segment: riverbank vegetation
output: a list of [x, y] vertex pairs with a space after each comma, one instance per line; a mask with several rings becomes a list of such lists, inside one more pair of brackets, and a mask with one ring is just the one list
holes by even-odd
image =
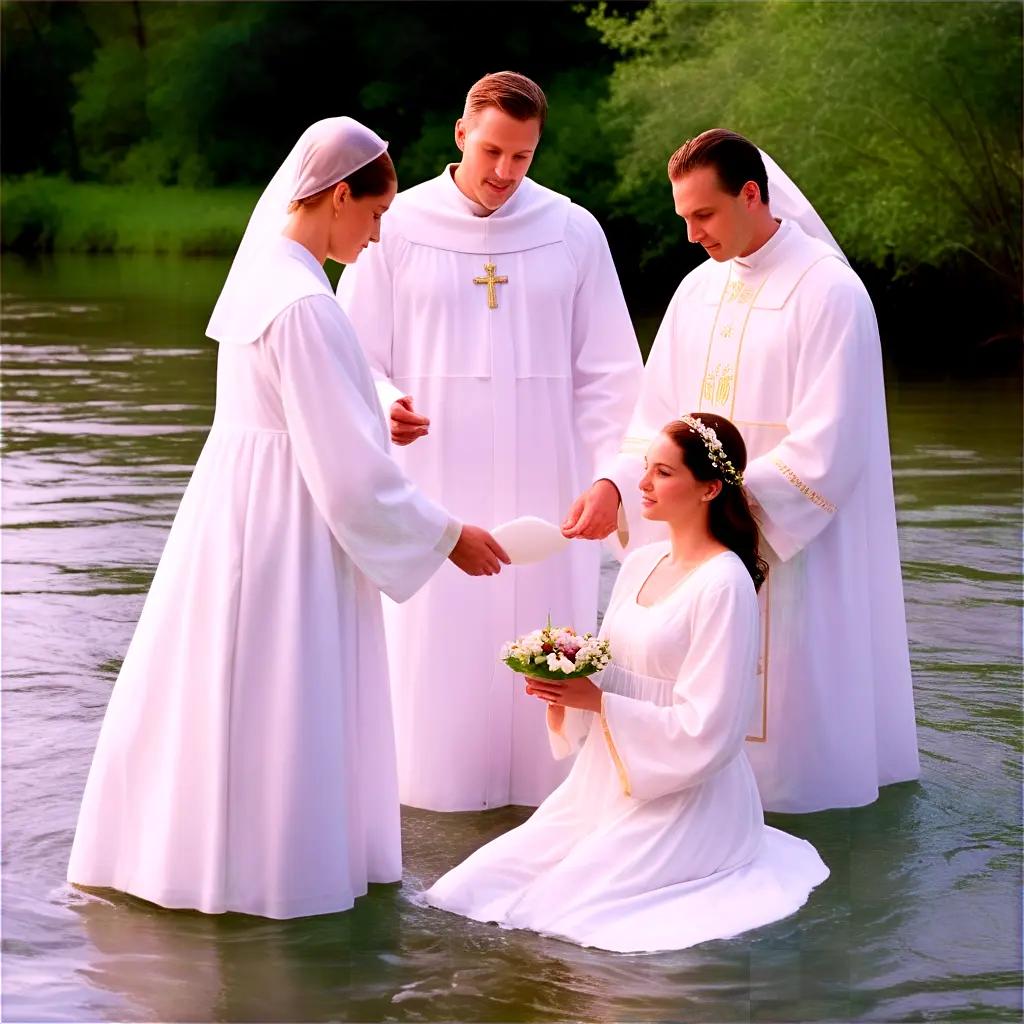
[[775, 156], [816, 205], [871, 288], [882, 315], [928, 326], [963, 317], [977, 341], [1014, 334], [1019, 323], [1021, 291], [1021, 7], [1017, 2], [879, 3], [785, 2], [505, 3], [501, 30], [481, 41], [478, 9], [459, 3], [322, 3], [5, 2], [2, 65], [4, 91], [2, 245], [20, 251], [230, 253], [238, 240], [253, 199], [304, 125], [342, 111], [360, 117], [390, 139], [403, 187], [426, 179], [455, 157], [451, 127], [468, 84], [485, 72], [509, 66], [534, 76], [548, 91], [552, 111], [533, 175], [593, 210], [607, 230], [630, 301], [649, 312], [663, 307], [678, 279], [701, 259], [673, 214], [665, 173], [666, 157], [686, 138], [716, 124], [742, 131]]
[[113, 184], [94, 182], [73, 182], [65, 177], [29, 176], [3, 183], [0, 235], [4, 249], [26, 252], [147, 253], [186, 255], [225, 255], [234, 251], [259, 192], [251, 187], [194, 189], [154, 184]]

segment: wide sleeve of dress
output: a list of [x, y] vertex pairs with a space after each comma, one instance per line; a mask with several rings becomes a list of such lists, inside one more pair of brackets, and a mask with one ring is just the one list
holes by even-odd
[[391, 405], [405, 394], [391, 380], [394, 318], [393, 281], [389, 262], [390, 244], [382, 224], [382, 240], [362, 253], [357, 263], [347, 266], [340, 278], [337, 290], [338, 303], [349, 319], [369, 363], [380, 402], [386, 413], [390, 410]]
[[265, 337], [278, 368], [285, 419], [299, 469], [316, 505], [343, 550], [375, 585], [398, 602], [410, 598], [442, 564], [458, 540], [459, 528], [444, 509], [427, 498], [404, 475], [389, 453], [386, 425], [374, 398], [372, 379], [350, 325], [329, 295], [300, 299], [278, 315]]
[[585, 740], [589, 732], [594, 712], [576, 708], [564, 708], [561, 724], [556, 728], [553, 723], [555, 712], [549, 709], [546, 717], [550, 747], [553, 757], [557, 760], [561, 760], [577, 752]]
[[664, 706], [606, 691], [602, 698], [601, 719], [605, 740], [626, 794], [640, 800], [649, 800], [703, 783], [724, 768], [742, 749], [754, 695], [759, 623], [757, 600], [752, 583], [737, 574], [708, 583], [697, 597], [691, 610], [691, 631], [688, 648], [674, 683], [672, 705]]
[[[868, 418], [878, 414], [876, 400], [882, 389], [879, 335], [871, 301], [855, 273], [837, 261], [825, 260], [820, 267], [831, 279], [819, 283], [811, 304], [797, 318], [800, 344], [793, 389], [792, 411], [787, 419], [788, 434], [777, 446], [750, 462], [744, 474], [745, 485], [761, 509], [760, 524], [764, 537], [782, 560], [790, 559], [825, 529], [854, 489], [864, 469], [873, 431], [880, 428]], [[809, 275], [804, 287], [816, 285]]]
[[580, 206], [572, 205], [565, 237], [577, 267], [578, 279], [572, 314], [573, 396], [577, 433], [588, 462], [588, 474], [615, 454], [630, 418], [640, 387], [643, 365], [637, 340], [606, 238], [597, 220]]

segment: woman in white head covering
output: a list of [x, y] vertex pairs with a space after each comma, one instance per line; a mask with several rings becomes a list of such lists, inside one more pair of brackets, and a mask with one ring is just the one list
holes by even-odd
[[321, 265], [326, 257], [350, 264], [379, 234], [379, 223], [397, 188], [385, 141], [349, 117], [323, 119], [307, 129], [264, 193], [249, 223], [207, 331], [220, 345], [214, 424], [183, 498], [107, 711], [83, 800], [67, 877], [75, 884], [119, 889], [163, 906], [284, 918], [347, 910], [372, 882], [395, 882], [401, 877], [398, 801], [379, 590], [400, 601], [410, 597], [448, 557], [472, 575], [497, 573], [505, 553], [483, 529], [461, 525], [407, 482], [390, 457], [388, 430], [367, 364]]

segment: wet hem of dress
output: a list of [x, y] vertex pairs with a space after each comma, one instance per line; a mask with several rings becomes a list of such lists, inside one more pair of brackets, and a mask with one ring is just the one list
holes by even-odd
[[205, 898], [197, 894], [178, 890], [151, 889], [141, 884], [124, 884], [119, 881], [103, 882], [87, 882], [73, 881], [69, 878], [67, 884], [77, 889], [85, 890], [91, 895], [100, 895], [93, 890], [108, 890], [138, 899], [169, 911], [194, 911], [208, 915], [236, 914], [276, 920], [287, 920], [347, 912], [354, 907], [355, 902], [369, 894], [368, 885], [400, 883], [401, 879], [384, 882], [368, 878], [366, 886], [338, 895], [334, 894], [321, 897], [310, 897], [285, 904], [243, 904], [238, 901], [224, 898]]

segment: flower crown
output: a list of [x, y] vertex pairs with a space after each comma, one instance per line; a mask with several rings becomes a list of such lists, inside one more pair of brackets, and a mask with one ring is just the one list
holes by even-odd
[[739, 486], [743, 485], [742, 474], [735, 469], [714, 429], [704, 424], [700, 419], [687, 415], [682, 415], [679, 420], [701, 437], [705, 447], [709, 461], [719, 472], [725, 482]]

